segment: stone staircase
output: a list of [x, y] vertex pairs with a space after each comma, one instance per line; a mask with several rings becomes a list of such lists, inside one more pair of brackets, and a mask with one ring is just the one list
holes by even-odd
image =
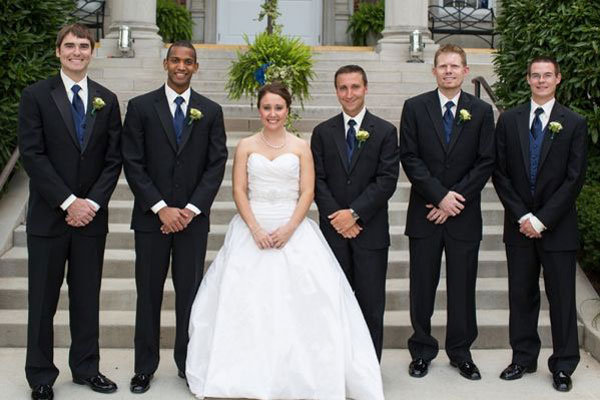
[[[367, 72], [369, 80], [368, 107], [374, 113], [398, 125], [403, 102], [407, 98], [435, 87], [430, 65], [380, 61], [377, 53], [341, 51], [317, 53], [315, 66], [316, 78], [311, 87], [312, 99], [306, 102], [298, 128], [307, 139], [316, 124], [338, 113], [340, 109], [333, 89], [333, 74], [339, 66], [350, 63], [361, 64]], [[135, 299], [133, 234], [129, 227], [133, 197], [122, 175], [110, 204], [109, 234], [107, 240], [101, 298], [100, 332], [101, 346], [107, 348], [132, 348], [135, 316]], [[489, 182], [484, 189], [482, 199], [484, 235], [480, 250], [477, 289], [477, 309], [479, 335], [474, 348], [508, 348], [508, 289], [502, 232], [503, 210], [492, 186]], [[207, 265], [213, 260], [224, 239], [228, 223], [236, 212], [232, 197], [231, 183], [232, 153], [239, 139], [258, 129], [259, 123], [256, 110], [250, 107], [250, 99], [228, 100], [224, 89], [229, 61], [235, 57], [233, 51], [199, 49], [200, 69], [192, 84], [195, 90], [222, 104], [225, 116], [230, 157], [224, 180], [211, 212], [211, 231], [208, 242]], [[385, 348], [405, 348], [407, 339], [412, 332], [408, 308], [408, 239], [403, 235], [410, 184], [402, 173], [396, 191], [390, 202], [390, 211], [392, 242], [389, 259], [385, 324]], [[26, 345], [27, 305], [27, 259], [25, 225], [21, 225], [14, 230], [14, 247], [0, 257], [0, 347], [22, 347]], [[123, 113], [130, 98], [157, 88], [164, 83], [166, 76], [160, 59], [98, 59], [93, 61], [90, 76], [116, 92], [120, 99]], [[161, 344], [168, 349], [173, 346], [175, 332], [174, 295], [172, 282], [168, 277], [165, 289], [162, 317]], [[67, 288], [64, 284], [55, 321], [55, 345], [61, 347], [69, 345]], [[446, 320], [445, 272], [444, 265], [432, 324], [434, 335], [443, 343]], [[551, 346], [549, 318], [545, 298], [542, 294], [543, 301], [539, 324], [543, 347]], [[471, 65], [471, 76], [482, 75], [493, 81], [492, 66], [488, 63]], [[314, 204], [308, 216], [316, 220], [317, 214]], [[465, 82], [465, 90], [472, 91], [473, 85]]]

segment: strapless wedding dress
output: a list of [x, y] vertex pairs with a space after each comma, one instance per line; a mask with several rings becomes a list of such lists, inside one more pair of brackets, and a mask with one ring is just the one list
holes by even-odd
[[[367, 400], [384, 399], [380, 369], [370, 335], [358, 304], [342, 270], [315, 222], [306, 217], [283, 248], [262, 250], [257, 247], [247, 226], [237, 214], [230, 222], [223, 246], [206, 273], [193, 304], [190, 320], [186, 373], [190, 390], [198, 397], [265, 399], [346, 399]], [[285, 153], [272, 160], [253, 152], [247, 160], [248, 193], [252, 210], [261, 226], [269, 232], [286, 223], [295, 209], [299, 193], [299, 157], [292, 153]]]

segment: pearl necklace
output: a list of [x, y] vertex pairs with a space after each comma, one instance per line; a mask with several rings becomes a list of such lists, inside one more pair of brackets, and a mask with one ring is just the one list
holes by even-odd
[[280, 145], [274, 145], [267, 140], [264, 134], [264, 132], [262, 129], [260, 132], [260, 137], [263, 142], [269, 147], [275, 149], [282, 149], [286, 144], [287, 133], [288, 132], [284, 131], [283, 139], [283, 143]]

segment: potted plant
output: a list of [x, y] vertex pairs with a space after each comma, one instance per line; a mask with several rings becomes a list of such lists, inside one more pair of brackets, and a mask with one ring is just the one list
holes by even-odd
[[381, 37], [381, 33], [384, 28], [385, 8], [383, 0], [380, 0], [374, 3], [369, 3], [365, 2], [361, 3], [358, 8], [350, 18], [347, 31], [351, 34], [354, 46], [375, 45]]

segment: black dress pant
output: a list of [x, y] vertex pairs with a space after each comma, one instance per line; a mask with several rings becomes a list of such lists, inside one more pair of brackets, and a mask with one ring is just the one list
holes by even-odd
[[442, 227], [431, 236], [424, 238], [410, 238], [410, 309], [411, 321], [414, 332], [407, 342], [412, 359], [422, 358], [429, 362], [437, 356], [439, 348], [438, 342], [431, 334], [431, 319], [434, 309], [436, 292], [440, 277], [442, 251], [445, 251], [446, 259], [447, 305], [447, 319], [445, 348], [450, 360], [457, 362], [472, 361], [470, 348], [477, 336], [476, 307], [475, 292], [478, 262], [479, 241], [463, 241], [455, 239]]
[[353, 240], [347, 240], [344, 246], [331, 247], [345, 274], [354, 292], [370, 332], [378, 359], [381, 359], [383, 344], [384, 316], [385, 306], [385, 290], [388, 259], [388, 248], [380, 249], [366, 249], [359, 246]]
[[547, 362], [550, 372], [562, 371], [570, 375], [575, 369], [580, 359], [577, 326], [577, 316], [575, 294], [575, 279], [576, 257], [575, 251], [559, 252], [550, 252], [543, 250], [541, 241], [534, 241], [531, 245], [526, 247], [506, 246], [509, 282], [510, 326], [509, 324], [510, 343], [513, 350], [512, 362], [527, 366], [536, 366], [541, 344], [537, 329], [540, 306], [540, 290], [539, 286], [540, 270], [542, 266], [546, 294], [549, 302], [551, 327], [553, 346], [553, 353]]
[[31, 387], [44, 384], [53, 385], [59, 373], [53, 361], [53, 345], [54, 341], [53, 322], [65, 273], [65, 263], [68, 262], [67, 275], [71, 343], [69, 355], [69, 366], [74, 377], [87, 378], [98, 374], [99, 354], [99, 300], [106, 235], [92, 236], [81, 235], [76, 229], [70, 229], [66, 234], [54, 237], [47, 237], [28, 235], [28, 301], [29, 305], [27, 347], [25, 369], [27, 381]]
[[202, 231], [185, 231], [166, 235], [159, 232], [135, 232], [135, 245], [136, 251], [135, 274], [137, 293], [136, 320], [134, 345], [135, 349], [135, 364], [134, 368], [136, 373], [153, 374], [158, 367], [160, 346], [160, 320], [164, 286], [170, 262], [172, 266], [171, 272], [175, 293], [176, 335], [174, 349], [174, 359], [179, 370], [185, 371], [187, 347], [189, 339], [188, 332], [189, 318], [192, 305], [203, 275], [208, 228], [207, 222], [206, 229]]

